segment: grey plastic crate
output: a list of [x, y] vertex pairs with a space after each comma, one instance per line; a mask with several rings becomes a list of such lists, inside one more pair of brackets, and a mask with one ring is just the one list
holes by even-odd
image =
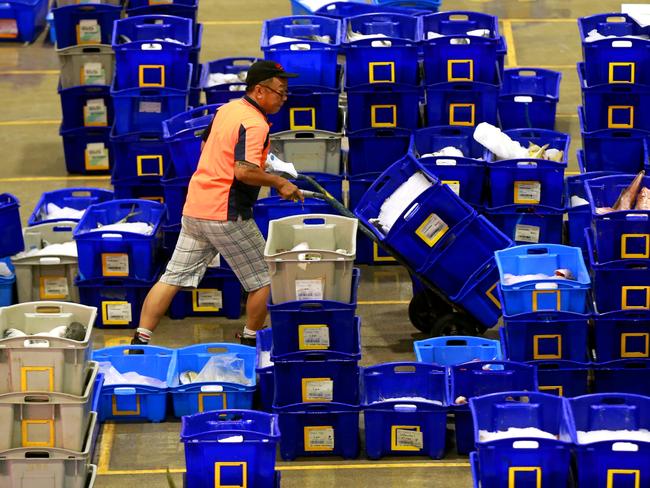
[[[45, 301], [25, 303], [0, 308], [0, 338], [7, 329], [14, 328], [22, 331], [28, 336], [0, 339], [0, 393], [31, 391], [59, 392], [82, 396], [85, 386], [84, 381], [87, 363], [90, 359], [92, 346], [92, 330], [98, 313], [95, 307], [63, 302], [50, 302]], [[38, 336], [34, 334], [48, 332], [57, 326], [68, 325], [73, 322], [78, 322], [86, 326], [86, 334], [83, 341], [54, 337]]]
[[61, 68], [60, 82], [63, 89], [81, 85], [110, 85], [112, 81], [114, 68], [114, 53], [110, 45], [93, 45], [91, 46], [73, 46], [63, 49], [57, 50]]
[[287, 131], [275, 133], [270, 136], [271, 152], [284, 161], [293, 163], [298, 172], [319, 172], [333, 174], [340, 174], [342, 134], [325, 131], [316, 130], [314, 131]]
[[[271, 277], [272, 300], [274, 304], [297, 300], [319, 299], [346, 302], [350, 301], [352, 273], [354, 261], [356, 255], [357, 219], [334, 215], [316, 214], [308, 214], [287, 217], [271, 221], [264, 253]], [[307, 243], [309, 250], [291, 250], [300, 243]]]
[[77, 451], [55, 448], [22, 448], [0, 451], [0, 486], [4, 488], [87, 488], [93, 486], [96, 478], [96, 466], [89, 464], [92, 460], [92, 447], [99, 425], [96, 412], [92, 412], [84, 435], [83, 448]]
[[0, 444], [0, 450], [20, 448], [57, 448], [78, 451], [82, 450], [90, 416], [93, 386], [99, 370], [98, 362], [90, 362], [86, 373], [84, 394], [80, 396], [61, 393], [47, 393], [33, 392], [7, 393], [0, 395]]
[[28, 302], [38, 300], [57, 300], [79, 302], [79, 293], [74, 281], [78, 273], [78, 258], [74, 256], [68, 256], [60, 254], [54, 254], [46, 256], [29, 256], [29, 251], [42, 249], [51, 244], [60, 244], [73, 241], [72, 232], [77, 222], [55, 222], [41, 224], [23, 229], [23, 235], [25, 243], [25, 251], [13, 257], [11, 262], [15, 265], [18, 302]]

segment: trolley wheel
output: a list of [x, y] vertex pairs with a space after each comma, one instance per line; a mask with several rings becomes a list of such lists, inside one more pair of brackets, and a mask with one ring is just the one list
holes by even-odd
[[438, 318], [431, 328], [430, 333], [432, 337], [443, 336], [454, 336], [458, 335], [465, 336], [473, 336], [480, 335], [481, 326], [475, 319], [463, 313], [456, 312], [452, 312]]
[[410, 302], [408, 311], [410, 320], [414, 327], [420, 331], [429, 334], [434, 324], [439, 318], [452, 311], [452, 307], [430, 290], [426, 289], [414, 295]]

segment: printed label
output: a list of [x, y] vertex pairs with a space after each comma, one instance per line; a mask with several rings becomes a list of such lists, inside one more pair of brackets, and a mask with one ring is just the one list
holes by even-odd
[[401, 429], [397, 428], [396, 431], [396, 437], [395, 441], [397, 447], [409, 447], [421, 449], [423, 448], [423, 433], [417, 430]]
[[223, 305], [222, 296], [222, 292], [217, 289], [206, 289], [204, 290], [197, 290], [197, 304], [198, 308], [209, 308], [217, 311], [221, 309]]
[[17, 23], [16, 19], [11, 18], [7, 19], [0, 19], [0, 38], [18, 38], [18, 30]]
[[107, 85], [105, 70], [101, 63], [97, 62], [89, 62], [85, 63], [82, 69], [82, 84], [89, 85]]
[[334, 429], [331, 427], [305, 427], [305, 451], [316, 450], [334, 450]]
[[541, 183], [537, 181], [514, 181], [515, 199], [515, 203], [539, 204], [541, 200]]
[[139, 104], [139, 113], [162, 113], [162, 102], [157, 102], [141, 101]]
[[86, 145], [85, 154], [85, 166], [87, 170], [108, 170], [110, 166], [109, 161], [109, 154], [108, 150], [103, 143], [90, 143]]
[[329, 402], [333, 400], [333, 380], [329, 378], [307, 378], [303, 380], [303, 402]]
[[328, 349], [330, 345], [330, 338], [328, 325], [323, 324], [313, 325], [299, 325], [299, 350]]
[[423, 223], [416, 232], [429, 246], [433, 246], [444, 234], [448, 229], [447, 224], [436, 214], [431, 214]]
[[296, 280], [295, 282], [296, 300], [324, 300], [324, 286], [323, 279], [309, 279], [307, 280]]
[[81, 19], [77, 27], [78, 40], [78, 44], [97, 44], [101, 43], [101, 29], [99, 24], [96, 19]]
[[132, 320], [131, 304], [127, 302], [112, 302], [110, 303], [104, 303], [105, 306], [104, 323], [121, 324], [129, 324]]
[[84, 126], [108, 126], [108, 111], [103, 99], [88, 99], [83, 109], [84, 113]]
[[46, 276], [48, 277], [41, 277], [41, 290], [40, 299], [53, 299], [68, 298], [69, 292], [68, 283], [66, 277]]
[[103, 276], [129, 276], [129, 256], [125, 253], [111, 253], [109, 254], [102, 254], [102, 268]]
[[536, 226], [532, 226], [519, 224], [520, 225], [516, 225], [515, 232], [515, 241], [519, 242], [534, 243], [539, 243], [540, 233], [540, 227]]
[[460, 196], [460, 181], [446, 180], [442, 180], [441, 183], [447, 185], [456, 195]]

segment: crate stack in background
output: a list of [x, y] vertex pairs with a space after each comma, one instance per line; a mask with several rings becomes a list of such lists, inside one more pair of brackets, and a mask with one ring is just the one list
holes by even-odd
[[2, 21], [2, 29], [0, 33], [0, 39], [5, 41], [29, 43], [33, 42], [37, 37], [45, 26], [48, 7], [49, 3], [48, 0], [9, 0], [3, 3], [3, 7], [0, 13], [0, 21]]
[[95, 308], [76, 304], [41, 300], [0, 308], [0, 376], [0, 417], [4, 425], [0, 439], [0, 455], [1, 459], [0, 482], [3, 486], [39, 485], [48, 479], [54, 486], [79, 487], [93, 486], [97, 468], [91, 464], [99, 429], [97, 401], [102, 382], [98, 364], [90, 361], [92, 331], [97, 312]]
[[111, 46], [113, 23], [120, 18], [122, 9], [118, 0], [93, 4], [81, 4], [67, 0], [63, 0], [52, 10], [54, 27], [57, 33], [56, 45], [61, 67], [58, 91], [61, 99], [62, 117], [60, 132], [63, 142], [66, 166], [68, 173], [95, 174], [107, 174], [113, 166], [113, 152], [110, 141], [110, 132], [114, 115], [110, 91], [114, 68], [114, 55]]

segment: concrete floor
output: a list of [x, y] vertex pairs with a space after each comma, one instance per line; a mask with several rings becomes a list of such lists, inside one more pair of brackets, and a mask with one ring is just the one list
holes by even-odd
[[[42, 191], [73, 186], [111, 187], [107, 177], [71, 177], [66, 175], [61, 142], [58, 131], [61, 115], [57, 93], [58, 61], [53, 48], [41, 36], [33, 45], [0, 44], [0, 147], [4, 147], [0, 191], [18, 195], [22, 205], [22, 218], [26, 220]], [[573, 140], [570, 169], [575, 171], [575, 150], [581, 145], [576, 109], [580, 102], [575, 64], [581, 56], [576, 17], [619, 10], [621, 4], [612, 0], [602, 0], [597, 3], [585, 0], [456, 0], [442, 3], [444, 8], [473, 10], [498, 15], [509, 46], [508, 66], [535, 66], [563, 71], [564, 75], [558, 112], [557, 130], [571, 133]], [[279, 462], [285, 488], [338, 486], [365, 487], [427, 486], [431, 487], [472, 486], [468, 460], [450, 453], [443, 461], [433, 461], [422, 458], [388, 459], [378, 463], [364, 460], [308, 459], [289, 463]], [[179, 487], [184, 463], [182, 446], [178, 443], [179, 422], [159, 424], [108, 424], [103, 427], [96, 461], [100, 467], [96, 488], [126, 486], [165, 487], [165, 469], [170, 468]], [[363, 268], [358, 312], [363, 322], [363, 366], [388, 361], [413, 359], [412, 340], [423, 338], [408, 322], [407, 307], [412, 290], [407, 273], [398, 267]], [[201, 61], [237, 55], [257, 55], [261, 20], [290, 14], [289, 2], [285, 0], [245, 0], [238, 2], [223, 0], [202, 0], [199, 19], [204, 25]], [[155, 344], [174, 347], [209, 341], [230, 341], [243, 322], [220, 319], [192, 319], [173, 321], [166, 319], [154, 337]], [[121, 344], [129, 340], [131, 332], [123, 330], [97, 331], [94, 338], [96, 347]]]

